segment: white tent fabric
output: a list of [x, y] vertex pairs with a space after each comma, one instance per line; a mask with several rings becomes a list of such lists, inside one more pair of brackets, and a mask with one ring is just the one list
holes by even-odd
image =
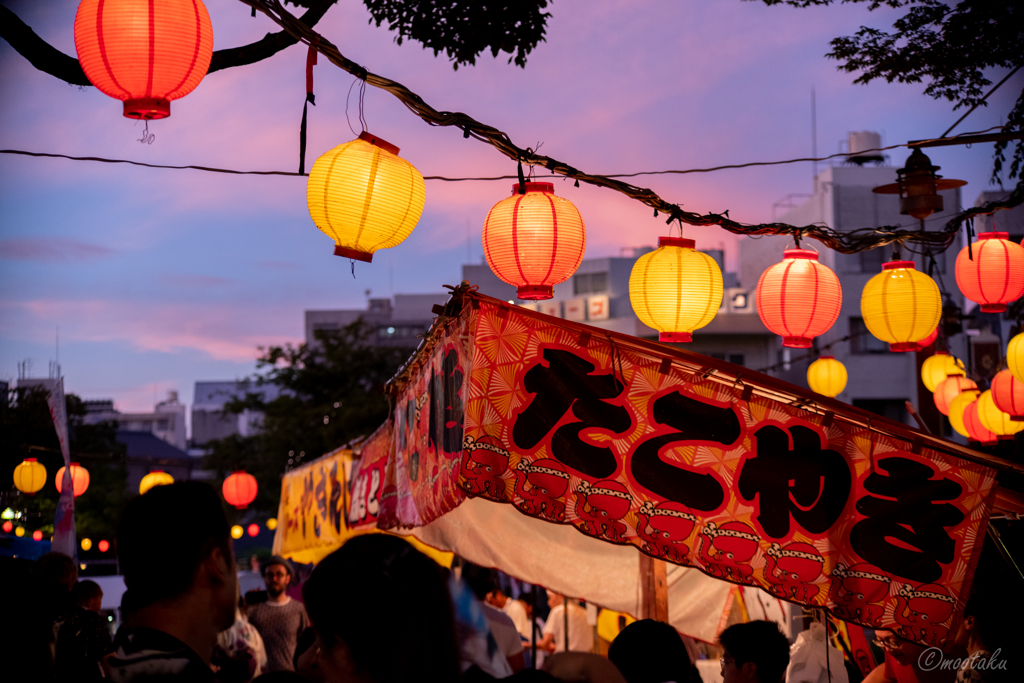
[[[513, 505], [496, 503], [480, 498], [464, 500], [457, 508], [428, 524], [410, 531], [416, 538], [433, 547], [453, 552], [478, 565], [496, 568], [526, 582], [542, 585], [554, 591], [583, 599], [609, 609], [639, 616], [641, 600], [639, 573], [640, 553], [632, 546], [620, 546], [586, 536], [570, 526], [550, 523], [521, 514]], [[667, 571], [669, 620], [674, 627], [685, 635], [711, 642], [717, 637], [732, 600], [733, 588], [731, 584], [708, 577], [700, 572], [668, 563]]]

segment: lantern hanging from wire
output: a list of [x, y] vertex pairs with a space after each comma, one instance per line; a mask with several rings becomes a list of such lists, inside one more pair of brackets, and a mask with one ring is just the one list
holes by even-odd
[[977, 384], [972, 380], [962, 375], [949, 375], [946, 380], [940, 382], [933, 394], [933, 400], [938, 410], [943, 414], [949, 416], [952, 401], [963, 392], [968, 390], [977, 388]]
[[951, 375], [966, 375], [964, 364], [958, 359], [943, 351], [938, 351], [923, 362], [921, 370], [921, 379], [927, 389], [931, 392], [935, 392], [939, 384]]
[[1024, 247], [1009, 240], [1007, 232], [987, 232], [978, 234], [978, 240], [970, 247], [964, 247], [958, 255], [955, 264], [955, 275], [958, 286], [966, 298], [979, 304], [983, 313], [998, 313], [1006, 310], [1006, 304], [1015, 301], [1024, 294]]
[[97, 545], [98, 549], [102, 554], [108, 551], [110, 547], [110, 543], [105, 539], [101, 539]]
[[897, 170], [898, 180], [894, 183], [873, 188], [873, 192], [881, 194], [900, 194], [900, 213], [922, 220], [934, 213], [944, 209], [943, 197], [937, 192], [966, 185], [966, 181], [953, 179], [944, 179], [936, 174], [940, 167], [932, 165], [930, 159], [918, 148], [908, 157], [905, 167]]
[[1007, 413], [1001, 410], [994, 401], [994, 391], [990, 389], [982, 393], [977, 401], [978, 407], [978, 416], [983, 426], [994, 434], [1001, 440], [1012, 439], [1014, 434], [1024, 430], [1024, 421], [1016, 421]]
[[356, 139], [333, 148], [318, 158], [311, 169], [307, 184], [307, 204], [312, 219], [316, 226], [335, 241], [335, 255], [370, 263], [376, 250], [397, 246], [407, 238], [420, 219], [425, 204], [425, 187], [422, 175], [413, 165], [399, 156], [399, 148], [370, 133], [364, 132]]
[[16, 488], [23, 493], [33, 495], [45, 485], [47, 474], [45, 467], [34, 458], [25, 458], [23, 462], [16, 466], [13, 473], [13, 482]]
[[695, 240], [683, 238], [659, 237], [659, 248], [640, 257], [633, 266], [629, 282], [630, 301], [635, 312], [643, 323], [659, 331], [659, 342], [691, 342], [693, 331], [707, 325], [715, 316], [721, 306], [723, 291], [722, 275], [717, 263], [711, 256], [695, 250]]
[[500, 280], [517, 287], [517, 298], [531, 300], [542, 300], [553, 298], [553, 286], [570, 278], [582, 262], [586, 244], [585, 225], [576, 207], [568, 200], [555, 195], [552, 182], [526, 182], [524, 187], [518, 183], [513, 186], [512, 195], [494, 205], [486, 218], [482, 234], [483, 250], [489, 266]]
[[1024, 383], [1014, 377], [1008, 369], [1004, 369], [996, 374], [991, 383], [991, 393], [994, 405], [999, 410], [1006, 413], [1015, 421], [1024, 421]]
[[224, 498], [229, 504], [239, 509], [243, 509], [255, 499], [258, 489], [257, 482], [254, 476], [242, 470], [234, 472], [224, 480], [222, 487]]
[[832, 270], [818, 262], [818, 253], [814, 250], [796, 248], [784, 250], [783, 261], [768, 268], [760, 277], [756, 292], [756, 303], [759, 316], [767, 328], [783, 338], [783, 346], [794, 348], [810, 348], [812, 339], [828, 331], [838, 318], [842, 302], [842, 291], [838, 278]]
[[33, 540], [38, 542], [43, 540], [43, 532], [40, 530], [35, 530], [32, 535]]
[[1019, 381], [1024, 382], [1024, 331], [1012, 338], [1008, 344], [1006, 358], [1008, 367], [1012, 375]]
[[883, 264], [881, 273], [875, 275], [865, 285], [861, 299], [861, 311], [864, 322], [871, 334], [889, 344], [893, 351], [917, 351], [917, 343], [927, 338], [937, 326], [942, 312], [941, 296], [934, 280], [916, 269], [913, 261], [894, 261]]
[[807, 372], [807, 378], [808, 384], [812, 391], [831, 398], [838, 396], [845, 388], [848, 377], [846, 369], [842, 363], [831, 356], [822, 356], [809, 365]]
[[981, 420], [979, 413], [980, 401], [980, 396], [977, 400], [973, 401], [966, 405], [964, 409], [963, 420], [964, 426], [967, 432], [968, 438], [979, 443], [984, 446], [994, 445], [998, 441], [998, 436], [984, 425]]
[[969, 432], [965, 424], [965, 412], [967, 407], [976, 401], [981, 392], [977, 389], [967, 389], [954, 398], [950, 403], [948, 417], [951, 425], [955, 431], [965, 437], [975, 439]]
[[129, 118], [151, 120], [170, 116], [170, 101], [185, 96], [197, 87], [208, 71], [213, 52], [213, 29], [207, 10], [201, 0], [162, 0], [158, 2], [134, 0], [81, 0], [73, 27], [75, 44], [81, 66], [89, 81], [103, 93], [124, 102], [124, 115]]
[[[71, 462], [72, 490], [75, 498], [81, 495], [88, 489], [90, 481], [89, 471], [78, 463]], [[61, 467], [57, 472], [55, 478], [55, 483], [58, 493], [62, 492], [63, 482], [65, 467]]]
[[173, 476], [162, 470], [153, 470], [142, 478], [139, 489], [140, 494], [144, 494], [153, 487], [162, 485], [166, 485], [174, 483]]

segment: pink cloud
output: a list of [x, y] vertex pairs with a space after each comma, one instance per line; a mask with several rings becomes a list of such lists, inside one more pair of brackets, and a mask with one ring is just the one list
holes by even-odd
[[94, 260], [116, 254], [115, 250], [103, 246], [54, 237], [14, 238], [0, 240], [0, 259], [46, 263], [70, 263]]

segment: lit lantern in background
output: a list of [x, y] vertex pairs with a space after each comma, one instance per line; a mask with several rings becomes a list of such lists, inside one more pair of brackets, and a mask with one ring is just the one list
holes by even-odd
[[954, 357], [943, 351], [938, 351], [923, 362], [921, 370], [921, 379], [927, 389], [931, 392], [935, 392], [938, 385], [950, 375], [966, 375], [963, 363]]
[[15, 535], [19, 538], [24, 536], [26, 532], [24, 528], [25, 527], [19, 526], [15, 528]]
[[213, 52], [213, 30], [207, 10], [200, 0], [162, 0], [158, 2], [134, 0], [81, 0], [74, 24], [75, 44], [81, 66], [90, 82], [106, 95], [124, 101], [124, 116], [136, 119], [160, 119], [170, 115], [170, 101], [187, 95], [198, 85], [208, 71]]
[[84, 551], [89, 551], [92, 547], [92, 540], [87, 537], [82, 539], [81, 544], [81, 549]]
[[256, 537], [260, 532], [260, 528], [258, 524], [252, 522], [247, 528], [247, 532], [250, 537]]
[[715, 316], [722, 303], [723, 285], [721, 272], [714, 258], [694, 249], [695, 243], [693, 239], [660, 237], [658, 249], [643, 255], [634, 263], [629, 282], [630, 301], [635, 312], [643, 323], [659, 331], [659, 342], [691, 342], [693, 331], [707, 325]]
[[1024, 421], [1014, 421], [1009, 414], [999, 409], [993, 400], [994, 396], [991, 389], [982, 393], [977, 401], [978, 409], [978, 417], [981, 423], [985, 428], [993, 433], [1000, 439], [1012, 439], [1014, 434], [1024, 430]]
[[40, 530], [35, 530], [32, 535], [33, 540], [38, 542], [43, 540], [43, 532]]
[[8, 520], [3, 523], [2, 529], [3, 528], [4, 533], [11, 533], [14, 527], [12, 521]]
[[243, 470], [239, 470], [227, 477], [222, 486], [223, 497], [229, 504], [239, 509], [243, 509], [255, 499], [258, 489], [257, 482], [254, 476], [247, 473]]
[[937, 192], [965, 185], [966, 181], [942, 178], [935, 173], [941, 168], [932, 165], [930, 160], [918, 147], [907, 159], [905, 167], [897, 170], [898, 182], [874, 188], [873, 192], [881, 194], [900, 194], [900, 213], [922, 220], [931, 214], [944, 209], [943, 198]]
[[844, 365], [832, 356], [822, 356], [808, 366], [807, 376], [808, 384], [811, 390], [822, 395], [833, 398], [842, 392], [847, 383], [848, 376]]
[[278, 522], [277, 518], [269, 518], [266, 522], [266, 529], [273, 531], [277, 528]]
[[25, 458], [23, 462], [16, 466], [13, 473], [13, 482], [16, 488], [23, 493], [33, 495], [43, 487], [47, 477], [47, 473], [45, 467], [34, 458]]
[[935, 330], [941, 317], [942, 305], [939, 290], [933, 279], [923, 273], [916, 271], [914, 261], [895, 261], [882, 264], [883, 271], [870, 279], [865, 285], [861, 300], [861, 311], [865, 324], [872, 335], [889, 344], [893, 351], [917, 351], [917, 342], [925, 339]]
[[243, 528], [239, 525], [233, 525], [230, 531], [232, 538], [236, 540], [241, 538], [244, 534]]
[[1006, 358], [1008, 367], [1012, 375], [1019, 381], [1024, 382], [1024, 331], [1011, 339], [1008, 344]]
[[[75, 497], [82, 495], [88, 488], [90, 481], [90, 477], [88, 471], [78, 463], [71, 463], [72, 489]], [[58, 493], [62, 492], [63, 480], [65, 471], [65, 467], [61, 467], [57, 472], [55, 478], [55, 483]]]
[[553, 286], [570, 278], [582, 261], [586, 245], [585, 225], [576, 207], [568, 200], [555, 195], [552, 182], [526, 182], [525, 193], [520, 194], [520, 184], [514, 184], [511, 196], [500, 201], [492, 207], [484, 223], [482, 238], [484, 254], [491, 269], [502, 281], [517, 287], [517, 298], [530, 300], [542, 300], [553, 298]]
[[995, 375], [991, 383], [991, 389], [994, 406], [1015, 420], [1024, 420], [1024, 383], [1014, 377], [1010, 371], [1004, 369]]
[[396, 246], [407, 238], [420, 219], [425, 201], [425, 187], [422, 175], [410, 163], [398, 156], [400, 148], [364, 131], [357, 139], [337, 146], [318, 158], [311, 169], [307, 184], [307, 204], [312, 219], [316, 226], [335, 241], [335, 255], [371, 263], [374, 251]]
[[965, 424], [965, 412], [967, 407], [976, 401], [981, 392], [976, 389], [967, 389], [954, 398], [950, 403], [948, 416], [951, 425], [955, 431], [965, 437], [974, 439], [968, 431]]
[[99, 541], [97, 546], [99, 551], [103, 554], [109, 550], [110, 544], [107, 540], [103, 539]]
[[963, 392], [970, 389], [976, 389], [977, 386], [975, 382], [962, 375], [951, 375], [936, 387], [933, 397], [934, 402], [938, 410], [945, 415], [950, 415], [950, 407], [953, 400]]
[[759, 279], [756, 292], [756, 302], [759, 315], [766, 327], [774, 333], [783, 337], [783, 346], [795, 348], [811, 348], [811, 339], [828, 331], [838, 318], [842, 301], [842, 292], [838, 278], [832, 270], [818, 262], [817, 251], [796, 248], [785, 250], [783, 261], [767, 269]]
[[971, 402], [965, 406], [963, 420], [969, 439], [976, 441], [985, 446], [993, 445], [997, 442], [998, 436], [990, 430], [983, 424], [979, 415], [980, 399]]
[[139, 489], [140, 494], [144, 494], [149, 490], [155, 486], [166, 485], [174, 483], [173, 477], [169, 474], [161, 470], [152, 470], [149, 474], [145, 475], [141, 481]]
[[966, 298], [979, 304], [983, 313], [998, 313], [1006, 310], [1006, 304], [1017, 300], [1024, 292], [1024, 247], [1008, 240], [1007, 232], [988, 232], [978, 234], [978, 240], [970, 248], [964, 247], [957, 257], [955, 264], [955, 276], [959, 288]]

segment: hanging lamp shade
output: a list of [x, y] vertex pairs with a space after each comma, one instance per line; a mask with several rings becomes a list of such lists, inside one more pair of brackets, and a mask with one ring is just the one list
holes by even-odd
[[173, 476], [168, 473], [161, 470], [153, 470], [142, 478], [139, 489], [140, 494], [144, 494], [149, 490], [155, 486], [166, 485], [174, 483]]
[[967, 389], [954, 398], [950, 403], [948, 417], [951, 425], [955, 431], [965, 437], [976, 440], [968, 431], [965, 422], [965, 412], [967, 407], [976, 401], [981, 392], [976, 389]]
[[310, 172], [307, 184], [307, 203], [311, 217], [316, 226], [335, 241], [335, 255], [370, 263], [375, 251], [396, 246], [407, 238], [420, 219], [425, 201], [425, 188], [423, 177], [415, 167], [399, 156], [399, 148], [364, 131], [357, 139], [337, 146], [317, 159]]
[[692, 342], [692, 332], [707, 325], [716, 315], [722, 301], [723, 285], [721, 272], [715, 260], [709, 255], [696, 251], [694, 239], [660, 237], [658, 249], [643, 255], [634, 263], [629, 282], [630, 299], [633, 309], [643, 323], [659, 331], [659, 342]]
[[982, 425], [988, 430], [993, 433], [1001, 440], [1011, 439], [1018, 432], [1024, 430], [1024, 421], [1016, 421], [1007, 413], [999, 408], [995, 402], [993, 390], [982, 392], [977, 402], [978, 408], [978, 416]]
[[833, 398], [842, 392], [847, 383], [848, 376], [845, 366], [832, 356], [822, 356], [808, 366], [807, 377], [808, 384], [811, 390], [822, 395]]
[[983, 313], [998, 313], [1006, 310], [1006, 304], [1017, 300], [1024, 292], [1024, 247], [1009, 240], [1007, 232], [988, 232], [978, 234], [978, 239], [970, 248], [964, 247], [958, 255], [955, 264], [955, 275], [958, 286], [966, 298], [979, 304]]
[[938, 384], [933, 394], [933, 400], [938, 410], [943, 414], [949, 416], [952, 401], [963, 392], [977, 387], [975, 382], [962, 375], [949, 375], [946, 380]]
[[918, 147], [907, 159], [905, 167], [897, 170], [898, 181], [894, 183], [874, 188], [873, 192], [881, 194], [900, 194], [900, 213], [922, 220], [937, 211], [943, 211], [943, 197], [937, 192], [966, 185], [966, 181], [953, 179], [945, 179], [935, 173], [941, 168], [932, 164], [929, 158]]
[[783, 346], [794, 348], [810, 348], [812, 339], [829, 330], [839, 316], [842, 300], [842, 292], [838, 278], [832, 270], [818, 262], [818, 253], [812, 249], [785, 249], [783, 261], [767, 269], [759, 280], [756, 292], [757, 310], [762, 321], [769, 330], [783, 338]]
[[520, 184], [513, 185], [512, 195], [494, 205], [487, 216], [483, 229], [483, 251], [491, 269], [502, 281], [517, 287], [517, 295], [519, 299], [538, 300], [553, 298], [553, 286], [570, 278], [582, 261], [586, 245], [585, 225], [576, 207], [568, 200], [555, 195], [552, 183], [526, 182], [524, 193], [520, 194]]
[[995, 407], [1009, 416], [1016, 421], [1024, 421], [1024, 383], [1014, 377], [1009, 370], [1005, 369], [995, 375], [991, 383], [991, 395]]
[[1024, 331], [1011, 339], [1008, 344], [1006, 358], [1008, 367], [1012, 375], [1019, 381], [1024, 382]]
[[47, 475], [45, 467], [34, 458], [25, 458], [23, 462], [16, 466], [13, 473], [13, 482], [16, 488], [23, 493], [33, 495], [43, 487], [46, 481]]
[[914, 261], [894, 261], [883, 264], [882, 272], [872, 277], [866, 284], [862, 293], [861, 304], [862, 317], [870, 333], [879, 339], [890, 344], [890, 348], [895, 351], [916, 351], [918, 342], [927, 338], [937, 326], [942, 313], [942, 305], [939, 290], [933, 279], [916, 270]]
[[[88, 488], [90, 481], [89, 471], [78, 463], [71, 462], [71, 473], [73, 485], [72, 489], [75, 497], [82, 495]], [[55, 478], [55, 484], [59, 494], [62, 490], [65, 467], [61, 467], [57, 472]]]
[[243, 509], [255, 499], [258, 489], [257, 482], [254, 476], [242, 470], [238, 470], [227, 477], [222, 486], [223, 497], [229, 504], [239, 509]]
[[151, 120], [170, 116], [170, 101], [185, 96], [197, 87], [208, 71], [213, 52], [213, 33], [210, 19], [202, 0], [81, 0], [74, 24], [74, 37], [80, 64], [90, 82], [106, 95], [124, 101], [124, 115], [129, 118]]
[[964, 409], [963, 418], [963, 423], [966, 430], [968, 438], [979, 443], [984, 446], [993, 445], [997, 442], [998, 438], [997, 434], [988, 429], [982, 422], [979, 414], [980, 398], [967, 404]]
[[958, 359], [943, 351], [938, 351], [923, 362], [921, 370], [921, 379], [927, 389], [931, 392], [935, 392], [939, 384], [951, 375], [966, 375], [963, 363]]

